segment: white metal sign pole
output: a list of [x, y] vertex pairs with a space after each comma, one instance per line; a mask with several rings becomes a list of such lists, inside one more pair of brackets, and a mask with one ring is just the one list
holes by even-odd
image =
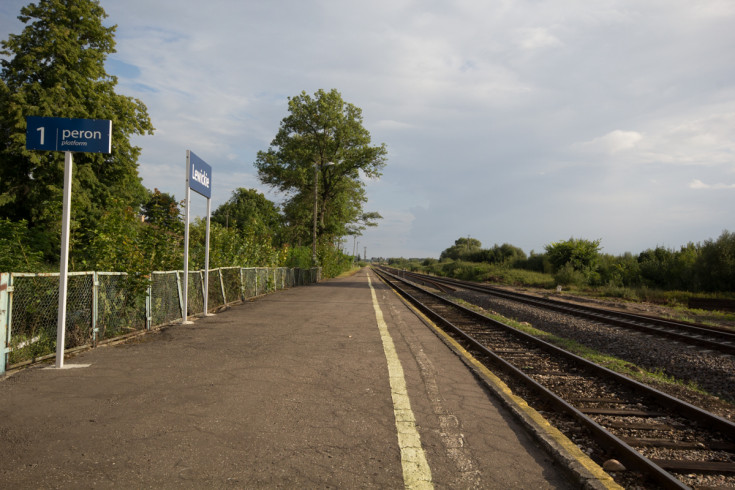
[[[105, 120], [26, 116], [26, 150], [65, 151], [62, 222], [57, 327], [56, 360], [56, 368], [63, 368], [64, 364], [68, 271], [73, 160], [72, 152], [67, 149], [72, 148], [79, 152], [111, 154], [111, 142], [112, 120]], [[68, 367], [87, 367], [84, 365], [71, 365]]]
[[208, 316], [208, 297], [209, 275], [209, 255], [210, 233], [210, 226], [211, 204], [211, 198], [207, 198], [207, 211], [205, 253], [205, 263], [204, 294], [204, 316]]
[[190, 190], [189, 186], [190, 170], [190, 151], [187, 150], [186, 166], [185, 197], [185, 222], [184, 267], [183, 294], [182, 324], [188, 324], [193, 323], [188, 320], [188, 262], [189, 240], [190, 199]]
[[66, 151], [65, 156], [63, 199], [61, 245], [58, 312], [57, 321], [56, 368], [63, 368], [64, 362], [66, 315], [68, 275], [69, 236], [72, 181], [72, 152]]

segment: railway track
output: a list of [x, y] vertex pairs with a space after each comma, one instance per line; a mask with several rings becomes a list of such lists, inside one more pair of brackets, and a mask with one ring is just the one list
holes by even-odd
[[713, 350], [735, 356], [735, 331], [723, 328], [685, 322], [680, 322], [661, 318], [575, 304], [513, 292], [490, 286], [452, 279], [430, 276], [404, 271], [388, 270], [402, 277], [409, 278], [416, 282], [427, 284], [433, 283], [442, 286], [441, 291], [448, 292], [453, 289], [460, 288], [479, 292], [541, 308], [624, 328], [658, 336], [667, 337], [676, 341], [706, 349]]
[[609, 370], [513, 328], [488, 318], [421, 288], [383, 270], [378, 270], [381, 277], [427, 315], [453, 335], [468, 349], [495, 371], [500, 370], [514, 390], [519, 392], [532, 406], [549, 418], [574, 441], [586, 446], [601, 465], [610, 460], [620, 461], [627, 470], [612, 474], [618, 480], [647, 487], [678, 488], [724, 486], [735, 486], [735, 424], [725, 419]]

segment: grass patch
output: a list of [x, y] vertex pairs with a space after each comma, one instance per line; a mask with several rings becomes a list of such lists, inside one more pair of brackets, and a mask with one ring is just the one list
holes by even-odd
[[550, 274], [514, 268], [504, 265], [463, 261], [459, 260], [455, 261], [448, 261], [431, 263], [425, 266], [409, 267], [409, 270], [458, 279], [481, 282], [486, 281], [518, 286], [532, 287], [548, 289], [553, 289], [556, 285], [554, 277]]
[[349, 277], [355, 274], [361, 270], [361, 268], [359, 267], [354, 267], [341, 273], [337, 276], [336, 277], [338, 278]]

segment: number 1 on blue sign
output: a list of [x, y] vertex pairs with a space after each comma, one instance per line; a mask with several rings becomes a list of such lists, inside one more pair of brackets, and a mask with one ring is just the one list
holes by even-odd
[[40, 127], [36, 129], [41, 133], [40, 140], [40, 144], [43, 145], [44, 145], [45, 133], [45, 127]]

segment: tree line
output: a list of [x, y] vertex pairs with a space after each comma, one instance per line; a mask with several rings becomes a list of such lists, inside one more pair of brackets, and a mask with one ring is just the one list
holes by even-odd
[[[498, 273], [496, 268], [521, 270], [551, 275], [554, 285], [585, 287], [638, 288], [644, 287], [664, 290], [715, 293], [735, 291], [735, 233], [724, 230], [718, 238], [696, 243], [691, 242], [677, 249], [672, 249], [661, 246], [647, 249], [637, 255], [630, 253], [619, 255], [601, 253], [601, 240], [591, 240], [580, 238], [572, 238], [547, 244], [543, 253], [533, 253], [528, 255], [520, 248], [509, 244], [495, 245], [491, 248], [483, 248], [479, 240], [467, 237], [458, 238], [454, 244], [441, 253], [439, 260], [427, 259], [420, 261], [422, 266], [449, 275], [463, 275], [470, 279], [486, 279]], [[483, 264], [496, 269], [468, 266], [466, 264]], [[406, 265], [405, 261], [392, 259], [393, 265]]]
[[[48, 271], [58, 267], [64, 164], [63, 153], [25, 150], [26, 116], [108, 119], [112, 121], [112, 152], [108, 154], [77, 153], [74, 158], [70, 263], [70, 269], [139, 272], [180, 269], [183, 262], [183, 231], [182, 204], [172, 195], [144, 188], [137, 169], [141, 149], [130, 142], [134, 135], [153, 135], [155, 130], [143, 101], [116, 93], [117, 78], [106, 73], [105, 60], [115, 49], [115, 26], [107, 27], [103, 22], [107, 15], [97, 0], [41, 0], [23, 7], [18, 18], [25, 24], [23, 31], [0, 42], [0, 179], [0, 271]], [[378, 213], [365, 210], [366, 198], [364, 178], [379, 179], [388, 154], [385, 145], [372, 145], [369, 132], [363, 127], [361, 109], [343, 100], [337, 89], [288, 97], [288, 112], [269, 148], [258, 153], [254, 165], [261, 181], [287, 196], [280, 207], [256, 190], [240, 188], [212, 214], [210, 266], [257, 266], [324, 267], [323, 275], [337, 274], [353, 261], [334, 246], [343, 235], [357, 235], [381, 218]], [[205, 222], [197, 220], [191, 225], [190, 258], [193, 267], [203, 267]]]

